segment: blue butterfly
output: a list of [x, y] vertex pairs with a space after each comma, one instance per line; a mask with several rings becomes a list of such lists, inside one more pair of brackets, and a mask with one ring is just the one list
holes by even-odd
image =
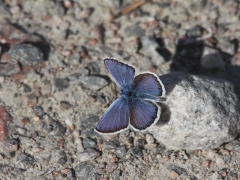
[[156, 124], [160, 117], [161, 111], [161, 107], [156, 103], [161, 102], [160, 96], [161, 97], [165, 96], [165, 88], [163, 84], [156, 74], [148, 72], [140, 74], [134, 77], [135, 73], [135, 68], [131, 66], [112, 58], [103, 59], [106, 67], [112, 78], [115, 82], [121, 89], [121, 97], [114, 101], [111, 105], [107, 110], [98, 124], [95, 131], [101, 134], [116, 134], [124, 131], [130, 128], [136, 131], [144, 131], [155, 124]]

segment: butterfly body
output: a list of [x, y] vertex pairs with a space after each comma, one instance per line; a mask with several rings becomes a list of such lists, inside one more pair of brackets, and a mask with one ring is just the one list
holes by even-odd
[[125, 90], [121, 90], [121, 95], [125, 98], [130, 101], [134, 100], [139, 99], [151, 100], [158, 101], [159, 98], [157, 97], [142, 93], [139, 93], [139, 92], [132, 89], [123, 89]]
[[131, 66], [119, 61], [115, 59], [104, 59], [105, 65], [111, 76], [115, 82], [121, 89], [121, 97], [114, 101], [105, 113], [95, 129], [95, 131], [101, 134], [115, 134], [126, 130], [130, 128], [136, 131], [144, 131], [155, 124], [159, 120], [161, 112], [161, 108], [157, 103], [162, 101], [159, 99], [165, 95], [165, 88], [158, 76], [154, 74], [149, 72], [140, 74], [134, 77], [135, 73], [135, 68]]

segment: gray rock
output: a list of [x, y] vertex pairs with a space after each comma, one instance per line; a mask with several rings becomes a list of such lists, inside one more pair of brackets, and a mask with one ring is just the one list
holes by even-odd
[[30, 44], [17, 44], [13, 46], [10, 51], [10, 55], [11, 59], [19, 61], [22, 65], [35, 65], [41, 63], [43, 60], [43, 55], [42, 51], [38, 48]]
[[99, 136], [99, 134], [94, 132], [94, 128], [95, 129], [97, 124], [99, 121], [99, 117], [94, 115], [83, 115], [83, 116], [80, 127], [81, 127], [81, 135], [84, 137], [89, 137], [93, 138], [95, 136]]
[[69, 85], [69, 79], [67, 78], [62, 78], [64, 79], [58, 78], [57, 77], [54, 81], [54, 85], [56, 86], [59, 91], [61, 91], [69, 87], [70, 83]]
[[238, 99], [234, 92], [232, 84], [224, 80], [211, 78], [202, 76], [197, 76], [180, 73], [170, 73], [160, 77], [166, 89], [167, 94], [165, 102], [161, 104], [162, 112], [159, 122], [154, 126], [149, 129], [149, 130], [157, 140], [166, 146], [173, 149], [186, 149], [190, 150], [201, 149], [210, 149], [217, 148], [224, 143], [231, 141], [240, 133], [240, 104]]
[[108, 85], [109, 83], [106, 79], [106, 78], [94, 75], [91, 75], [87, 76], [81, 76], [80, 79], [81, 83], [86, 87], [92, 90], [98, 90]]
[[85, 149], [91, 148], [95, 148], [96, 146], [96, 142], [89, 138], [84, 138], [83, 141], [83, 145]]
[[150, 56], [152, 61], [154, 65], [158, 66], [165, 62], [164, 58], [158, 53], [157, 49], [159, 48], [159, 44], [157, 43], [153, 37], [150, 37], [144, 36], [142, 37], [141, 38], [141, 42], [143, 49], [148, 57], [149, 56]]
[[92, 160], [98, 157], [100, 154], [99, 152], [93, 149], [88, 149], [82, 152], [79, 152], [78, 155], [80, 161], [82, 162]]
[[203, 55], [202, 53], [201, 61], [200, 63], [202, 68], [207, 70], [214, 69], [221, 69], [221, 70], [225, 69], [225, 62], [224, 62], [222, 57], [220, 53], [217, 49], [215, 49], [205, 46], [203, 50]]
[[225, 148], [225, 149], [236, 152], [240, 152], [240, 142], [236, 140], [235, 140], [231, 142], [230, 142], [224, 146]]
[[50, 126], [54, 127], [53, 128], [54, 134], [55, 136], [59, 136], [59, 137], [64, 135], [66, 131], [66, 127], [63, 126], [59, 121], [55, 120], [50, 120]]
[[138, 23], [133, 25], [132, 25], [125, 28], [124, 33], [127, 34], [125, 35], [129, 37], [133, 36], [138, 38], [144, 36], [145, 32], [144, 31], [139, 25]]
[[111, 150], [116, 149], [117, 146], [115, 142], [113, 141], [107, 141], [103, 143], [103, 147], [106, 149]]
[[31, 167], [35, 164], [35, 159], [29, 154], [24, 153], [20, 153], [20, 155], [19, 153], [16, 159], [15, 164], [15, 165], [20, 168], [25, 170]]
[[79, 164], [74, 168], [75, 172], [75, 176], [79, 179], [98, 179], [99, 177], [99, 175], [94, 172], [95, 166], [92, 164], [88, 162], [84, 162]]
[[136, 157], [141, 158], [143, 155], [142, 150], [138, 147], [132, 147], [130, 150], [131, 154]]
[[117, 157], [121, 158], [125, 156], [127, 152], [126, 146], [120, 146], [116, 148], [115, 153]]

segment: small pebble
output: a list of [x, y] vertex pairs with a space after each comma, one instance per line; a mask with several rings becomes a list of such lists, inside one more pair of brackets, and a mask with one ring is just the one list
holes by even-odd
[[175, 171], [171, 171], [170, 176], [172, 179], [175, 179], [179, 177], [179, 174]]
[[69, 110], [72, 106], [69, 102], [65, 101], [61, 101], [60, 104], [60, 110], [64, 111], [65, 110]]
[[106, 167], [106, 171], [110, 173], [114, 171], [114, 170], [118, 168], [118, 164], [113, 162], [111, 162], [107, 164]]
[[16, 131], [18, 134], [22, 135], [26, 134], [27, 130], [23, 128], [17, 128]]
[[77, 145], [77, 150], [79, 153], [84, 152], [84, 148], [82, 144], [82, 140], [80, 138], [76, 138], [75, 141], [75, 142]]
[[40, 49], [30, 44], [16, 44], [11, 48], [10, 53], [11, 59], [19, 61], [22, 65], [35, 65], [41, 63], [43, 60], [43, 54]]
[[72, 133], [72, 135], [76, 138], [78, 138], [81, 134], [80, 130], [74, 130]]
[[84, 138], [83, 141], [83, 145], [85, 149], [92, 148], [96, 148], [96, 142], [89, 138]]
[[225, 165], [225, 162], [223, 158], [221, 157], [216, 157], [216, 164], [220, 166]]
[[127, 152], [127, 150], [126, 146], [120, 146], [116, 148], [115, 153], [117, 156], [117, 157], [121, 158], [125, 156]]
[[31, 107], [36, 106], [38, 102], [38, 98], [33, 94], [29, 94], [28, 96], [27, 94], [27, 100], [26, 98], [27, 102], [27, 106]]
[[25, 125], [30, 123], [30, 122], [29, 118], [25, 118], [27, 117], [23, 118], [21, 121], [23, 125], [24, 124]]
[[152, 135], [148, 134], [146, 134], [146, 140], [148, 144], [150, 144], [154, 143], [154, 137]]
[[113, 141], [107, 141], [103, 143], [103, 147], [106, 149], [111, 150], [116, 149], [117, 146], [115, 142]]
[[136, 157], [141, 158], [143, 155], [142, 150], [138, 147], [134, 147], [130, 149], [131, 154]]
[[44, 148], [38, 147], [34, 147], [36, 148], [32, 148], [32, 152], [34, 153], [38, 153], [44, 151]]
[[54, 81], [54, 85], [56, 86], [59, 91], [61, 91], [69, 87], [70, 86], [69, 81], [67, 78], [56, 78]]
[[73, 126], [73, 120], [71, 119], [65, 119], [65, 122], [67, 126]]
[[203, 167], [208, 168], [211, 162], [208, 160], [204, 160], [203, 162], [202, 160], [202, 165]]
[[82, 152], [80, 152], [78, 153], [79, 161], [83, 162], [86, 161], [92, 160], [97, 158], [100, 154], [99, 152], [93, 149], [88, 149]]

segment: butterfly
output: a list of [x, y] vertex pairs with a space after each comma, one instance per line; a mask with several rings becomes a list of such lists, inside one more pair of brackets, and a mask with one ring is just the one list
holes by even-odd
[[135, 68], [129, 65], [112, 58], [108, 58], [103, 60], [106, 67], [112, 78], [115, 82], [121, 89], [121, 97], [117, 98], [110, 106], [104, 114], [96, 127], [95, 131], [101, 134], [116, 134], [124, 131], [130, 128], [136, 131], [144, 132], [150, 127], [157, 123], [160, 117], [161, 112], [161, 108], [157, 103], [161, 102], [161, 97], [164, 97], [166, 92], [163, 84], [157, 75], [153, 73], [148, 72], [139, 74], [135, 78]]

